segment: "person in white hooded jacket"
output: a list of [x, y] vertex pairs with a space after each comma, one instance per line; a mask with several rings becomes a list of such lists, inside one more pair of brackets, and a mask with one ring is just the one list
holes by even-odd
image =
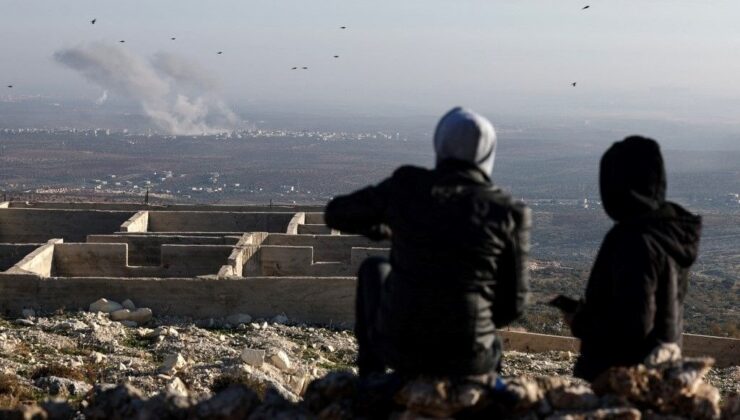
[[404, 165], [381, 183], [332, 200], [326, 207], [325, 218], [327, 225], [346, 233], [362, 234], [376, 240], [391, 239], [390, 259], [375, 257], [367, 259], [359, 268], [355, 331], [359, 346], [358, 361], [360, 376], [366, 376], [390, 367], [403, 374], [486, 375], [500, 369], [501, 345], [495, 334], [495, 329], [509, 324], [522, 315], [528, 294], [528, 276], [526, 264], [529, 244], [530, 211], [493, 184], [491, 178], [496, 148], [496, 135], [493, 125], [485, 118], [465, 108], [455, 108], [446, 114], [438, 124], [434, 138], [437, 162], [434, 170]]

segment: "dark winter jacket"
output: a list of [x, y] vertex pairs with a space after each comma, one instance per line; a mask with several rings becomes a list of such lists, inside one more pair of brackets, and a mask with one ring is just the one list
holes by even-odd
[[616, 223], [606, 235], [596, 259], [587, 285], [584, 303], [574, 317], [572, 328], [573, 334], [581, 340], [581, 353], [574, 370], [576, 376], [591, 380], [610, 367], [614, 366], [639, 364], [660, 343], [676, 343], [680, 345], [683, 326], [683, 307], [688, 285], [689, 268], [697, 258], [701, 224], [701, 219], [676, 204], [665, 201], [666, 180], [663, 162], [658, 144], [652, 140], [639, 137], [631, 137], [613, 145], [605, 154], [601, 162], [600, 185], [603, 204], [606, 212]]
[[495, 342], [494, 329], [510, 323], [521, 315], [528, 295], [527, 255], [529, 244], [530, 214], [528, 209], [494, 186], [480, 170], [461, 161], [446, 160], [432, 170], [408, 166], [402, 167], [382, 183], [333, 200], [327, 206], [325, 216], [327, 225], [344, 232], [362, 234], [378, 239], [390, 234], [392, 272], [385, 285], [377, 324], [388, 365], [405, 372], [467, 375], [490, 372], [500, 360], [500, 343]]

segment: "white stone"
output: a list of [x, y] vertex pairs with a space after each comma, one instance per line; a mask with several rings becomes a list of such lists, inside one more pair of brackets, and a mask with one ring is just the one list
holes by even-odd
[[105, 299], [106, 298], [102, 298], [90, 304], [89, 309], [90, 312], [99, 312], [110, 313], [119, 310], [123, 308], [119, 303]]
[[22, 310], [22, 317], [27, 319], [34, 318], [36, 315], [35, 311], [32, 309], [28, 308]]
[[181, 396], [186, 397], [188, 396], [188, 389], [179, 377], [175, 377], [169, 381], [166, 386], [166, 391], [167, 393]]
[[292, 364], [289, 358], [285, 352], [279, 349], [278, 351], [271, 355], [269, 360], [271, 364], [272, 364], [279, 369], [283, 371], [291, 370]]
[[253, 349], [248, 347], [244, 348], [240, 356], [241, 360], [250, 365], [256, 367], [261, 367], [264, 362], [265, 356], [265, 350]]
[[110, 316], [111, 320], [116, 321], [120, 321], [129, 320], [130, 314], [131, 316], [131, 311], [128, 309], [120, 309], [110, 313]]
[[128, 320], [136, 322], [139, 324], [144, 324], [148, 322], [152, 319], [153, 314], [151, 308], [139, 308], [134, 311], [130, 313]]
[[105, 361], [107, 357], [103, 354], [98, 352], [93, 351], [90, 356], [90, 357], [94, 363], [99, 364]]
[[226, 321], [230, 324], [237, 326], [241, 324], [246, 324], [251, 322], [252, 321], [252, 317], [250, 315], [242, 313], [237, 313], [239, 314], [233, 314], [227, 317]]
[[179, 353], [168, 354], [159, 370], [163, 373], [167, 373], [171, 374], [182, 370], [187, 366], [187, 362], [183, 356]]
[[130, 299], [127, 299], [123, 301], [122, 304], [123, 307], [132, 311], [136, 310], [136, 306], [135, 305]]

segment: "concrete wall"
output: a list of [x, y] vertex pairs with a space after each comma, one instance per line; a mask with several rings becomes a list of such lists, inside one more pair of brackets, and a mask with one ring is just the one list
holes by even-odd
[[54, 248], [57, 243], [61, 242], [61, 240], [50, 240], [49, 242], [37, 248], [23, 258], [18, 262], [8, 269], [5, 273], [16, 274], [31, 274], [43, 277], [47, 277], [50, 276], [53, 270], [53, 264]]
[[305, 223], [305, 212], [300, 212], [295, 214], [289, 223], [285, 233], [289, 234], [294, 235], [299, 233], [299, 226]]
[[17, 317], [23, 308], [30, 307], [42, 312], [51, 312], [61, 309], [68, 310], [85, 309], [95, 300], [104, 297], [120, 302], [128, 297], [140, 306], [152, 308], [156, 316], [173, 315], [197, 318], [223, 317], [236, 313], [248, 313], [254, 317], [269, 318], [283, 313], [290, 318], [306, 322], [350, 326], [353, 316], [353, 306], [356, 283], [354, 278], [313, 278], [305, 277], [255, 278], [224, 280], [212, 278], [133, 278], [127, 279], [98, 277], [94, 278], [53, 278], [42, 279], [32, 275], [0, 275], [0, 313]]
[[164, 277], [185, 277], [207, 275], [216, 275], [224, 264], [227, 263], [229, 257], [234, 249], [234, 247], [229, 245], [163, 245], [161, 254]]
[[[683, 354], [690, 357], [705, 356], [712, 356], [716, 361], [716, 365], [720, 367], [735, 366], [740, 366], [740, 340], [736, 339], [689, 334], [683, 334]], [[559, 336], [513, 331], [497, 331], [502, 339], [504, 349], [535, 353], [551, 351], [569, 351], [578, 354], [580, 344], [579, 340], [573, 337]]]
[[389, 248], [390, 245], [388, 241], [378, 242], [372, 241], [364, 237], [356, 235], [299, 235], [271, 234], [263, 241], [263, 245], [306, 246], [314, 247], [314, 260], [317, 262], [342, 262], [346, 264], [351, 264], [351, 258], [352, 248]]
[[7, 270], [20, 261], [27, 255], [39, 247], [43, 245], [43, 243], [35, 243], [33, 244], [0, 244], [0, 272]]
[[250, 267], [245, 266], [244, 275], [268, 276], [333, 276], [346, 277], [355, 276], [360, 264], [367, 256], [376, 255], [388, 256], [388, 249], [366, 248], [352, 248], [354, 257], [351, 262], [336, 262], [314, 261], [315, 249], [308, 246], [284, 246], [262, 245], [257, 253], [253, 254], [252, 258], [259, 261], [258, 265], [259, 269], [255, 271], [254, 266]]
[[9, 207], [21, 209], [25, 208], [46, 209], [67, 209], [90, 210], [120, 210], [132, 212], [150, 210], [183, 211], [211, 211], [234, 212], [302, 212], [306, 211], [313, 212], [323, 212], [324, 205], [229, 205], [215, 204], [211, 205], [199, 204], [178, 204], [164, 205], [137, 203], [110, 203], [88, 202], [71, 203], [59, 202], [35, 202], [14, 201], [7, 202]]
[[256, 213], [222, 212], [213, 211], [209, 212], [159, 211], [150, 211], [148, 231], [153, 232], [268, 232], [283, 233], [287, 231], [288, 225], [296, 212], [282, 213]]
[[90, 235], [86, 238], [88, 243], [124, 243], [128, 244], [128, 260], [130, 265], [137, 266], [159, 266], [161, 263], [161, 248], [163, 244], [182, 245], [235, 245], [241, 238], [237, 236], [198, 236], [176, 235], [150, 234], [118, 234], [114, 235]]
[[128, 270], [127, 251], [127, 245], [122, 243], [116, 244], [102, 244], [68, 243], [54, 246], [52, 275], [63, 277], [92, 277], [96, 276], [111, 277], [124, 277], [130, 274]]
[[120, 230], [122, 232], [146, 232], [148, 227], [148, 211], [139, 211], [121, 225]]
[[57, 245], [54, 249], [51, 275], [55, 277], [121, 277], [123, 281], [127, 281], [131, 277], [191, 277], [217, 274], [221, 266], [226, 262], [234, 247], [230, 245], [170, 245], [166, 244], [161, 246], [161, 266], [133, 266], [128, 263], [126, 243], [72, 243]]
[[120, 225], [132, 216], [133, 212], [117, 211], [71, 210], [44, 210], [32, 209], [0, 208], [0, 243], [34, 243], [45, 242], [51, 238], [61, 238], [68, 242], [83, 242], [87, 235], [111, 233], [118, 231]]

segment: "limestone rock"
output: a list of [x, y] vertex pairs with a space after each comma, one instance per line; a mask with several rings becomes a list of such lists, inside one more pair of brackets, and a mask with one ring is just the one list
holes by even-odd
[[0, 409], [0, 419], [17, 420], [46, 420], [48, 417], [47, 412], [41, 407], [34, 405], [30, 406], [24, 405], [20, 405], [16, 408], [10, 409]]
[[422, 416], [437, 418], [449, 418], [464, 410], [472, 408], [481, 400], [485, 393], [485, 386], [472, 383], [455, 384], [446, 378], [434, 378], [420, 377], [409, 382], [397, 393], [395, 398], [396, 402], [406, 407], [409, 412]]
[[605, 408], [588, 411], [583, 411], [568, 413], [558, 413], [546, 418], [548, 420], [620, 420], [640, 420], [642, 417], [640, 411], [634, 408], [628, 407], [616, 407], [612, 408]]
[[242, 385], [233, 385], [218, 393], [211, 398], [203, 401], [197, 404], [193, 411], [198, 418], [203, 419], [247, 419], [259, 405], [260, 401], [257, 395], [247, 387]]
[[187, 397], [188, 395], [188, 390], [186, 386], [179, 377], [175, 377], [169, 381], [166, 386], [166, 392], [170, 394], [182, 396]]
[[248, 347], [243, 349], [240, 356], [241, 360], [253, 367], [261, 367], [264, 362], [265, 356], [265, 350], [253, 349]]
[[133, 321], [139, 324], [144, 324], [148, 322], [152, 319], [153, 315], [151, 308], [139, 308], [130, 313], [128, 320]]
[[130, 317], [131, 311], [128, 309], [120, 309], [114, 311], [110, 313], [110, 316], [111, 320], [116, 321], [120, 321], [129, 320], [129, 315]]
[[122, 304], [123, 308], [127, 309], [131, 311], [137, 310], [135, 304], [129, 299], [127, 299], [122, 302]]
[[103, 298], [102, 298], [90, 304], [89, 309], [90, 312], [97, 312], [110, 313], [122, 309], [122, 305], [116, 302]]
[[35, 382], [35, 385], [40, 388], [45, 389], [50, 395], [64, 397], [82, 395], [88, 392], [92, 387], [84, 382], [52, 376], [38, 378]]
[[552, 407], [559, 410], [566, 409], [593, 409], [599, 406], [599, 399], [590, 388], [584, 385], [578, 386], [569, 386], [559, 387], [552, 389], [547, 392], [547, 398]]
[[272, 354], [269, 359], [270, 363], [279, 369], [283, 371], [287, 371], [292, 368], [292, 364], [289, 358], [285, 352], [281, 350], [279, 350]]
[[226, 320], [228, 323], [234, 326], [237, 326], [241, 324], [247, 324], [251, 322], [252, 321], [252, 317], [250, 315], [242, 313], [236, 313], [238, 314], [233, 314], [227, 317]]
[[656, 347], [646, 358], [644, 364], [649, 367], [654, 367], [666, 363], [679, 361], [681, 358], [681, 348], [675, 343], [665, 343]]
[[31, 327], [29, 326], [34, 326], [35, 324], [32, 320], [23, 318], [19, 318], [14, 321], [15, 324], [18, 325], [22, 326], [26, 326]]
[[168, 374], [172, 374], [183, 370], [187, 366], [187, 362], [183, 356], [179, 353], [168, 354], [160, 368], [160, 372]]

